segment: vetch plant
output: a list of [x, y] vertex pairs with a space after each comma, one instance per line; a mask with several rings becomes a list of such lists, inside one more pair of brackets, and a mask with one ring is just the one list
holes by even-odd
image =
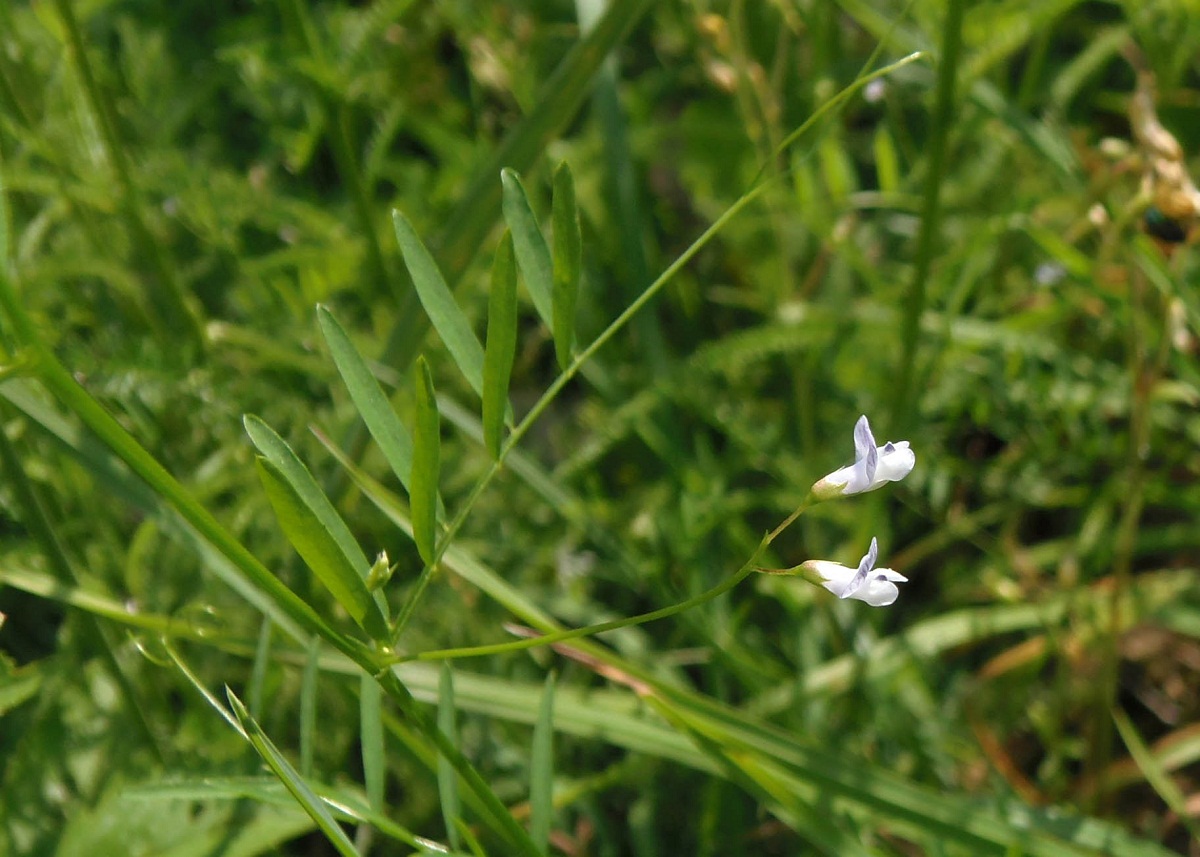
[[822, 500], [872, 491], [888, 482], [901, 480], [910, 473], [915, 464], [915, 455], [907, 441], [888, 442], [878, 448], [867, 418], [864, 414], [859, 419], [854, 428], [855, 462], [830, 473], [813, 485], [812, 492], [815, 499]]

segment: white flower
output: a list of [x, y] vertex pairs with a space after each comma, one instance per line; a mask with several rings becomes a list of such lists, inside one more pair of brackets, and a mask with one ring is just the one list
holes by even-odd
[[859, 417], [854, 430], [856, 458], [854, 464], [843, 467], [829, 474], [813, 485], [812, 492], [818, 499], [830, 499], [839, 495], [850, 495], [873, 490], [887, 482], [902, 480], [915, 466], [915, 456], [907, 441], [889, 442], [877, 448], [866, 415]]
[[849, 568], [839, 563], [821, 560], [810, 560], [802, 564], [801, 570], [814, 573], [821, 585], [841, 599], [854, 598], [876, 607], [889, 606], [897, 600], [899, 592], [896, 583], [908, 581], [906, 577], [888, 568], [875, 569], [875, 564], [878, 553], [877, 540], [873, 537], [869, 550], [861, 560], [857, 569]]

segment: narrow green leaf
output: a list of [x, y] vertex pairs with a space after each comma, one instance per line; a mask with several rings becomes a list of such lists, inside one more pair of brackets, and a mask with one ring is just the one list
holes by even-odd
[[319, 638], [315, 636], [310, 640], [303, 670], [300, 692], [300, 772], [305, 777], [312, 776], [317, 723], [317, 684], [319, 676], [320, 658]]
[[251, 713], [257, 718], [261, 716], [267, 667], [270, 663], [272, 626], [270, 619], [264, 616], [261, 622], [259, 638], [256, 646], [247, 695], [247, 699]]
[[421, 302], [433, 326], [473, 389], [482, 396], [484, 351], [467, 318], [455, 300], [435, 261], [409, 222], [399, 210], [393, 210], [393, 219], [395, 232], [406, 264]]
[[575, 318], [581, 266], [581, 236], [573, 176], [567, 163], [563, 161], [554, 172], [552, 216], [553, 230], [553, 251], [552, 328], [557, 358], [561, 368], [565, 369], [570, 364], [575, 330]]
[[899, 161], [894, 141], [886, 125], [881, 123], [878, 127], [873, 142], [873, 149], [878, 185], [882, 193], [896, 193], [900, 190], [899, 167]]
[[553, 287], [553, 267], [550, 251], [533, 211], [519, 176], [515, 171], [506, 168], [501, 171], [503, 191], [503, 215], [512, 235], [517, 259], [528, 290], [537, 312], [549, 329], [553, 329], [552, 293]]
[[6, 275], [10, 259], [10, 245], [11, 231], [7, 201], [6, 186], [2, 172], [0, 174], [0, 275]]
[[317, 311], [318, 322], [335, 364], [358, 411], [393, 472], [407, 491], [410, 487], [412, 464], [412, 441], [408, 431], [396, 414], [389, 401], [367, 364], [344, 330], [327, 308], [318, 304]]
[[[439, 756], [437, 775], [442, 812], [449, 842], [456, 851], [461, 847], [461, 837], [458, 823], [460, 818], [460, 799], [457, 774], [454, 768], [444, 756]], [[439, 682], [438, 712], [437, 727], [448, 738], [451, 743], [457, 746], [456, 711], [455, 707], [452, 672], [448, 664], [443, 664]]]
[[485, 445], [493, 459], [499, 459], [511, 372], [515, 356], [517, 324], [516, 289], [516, 266], [511, 232], [506, 231], [497, 250], [492, 268], [488, 315], [487, 341], [485, 354], [482, 411]]
[[421, 557], [427, 565], [433, 566], [436, 544], [436, 529], [435, 508], [440, 466], [440, 422], [432, 379], [427, 361], [422, 357], [417, 360], [416, 397], [416, 422], [414, 430], [414, 457], [410, 497], [414, 539]]
[[320, 799], [262, 730], [241, 701], [230, 688], [226, 687], [227, 697], [234, 714], [252, 745], [297, 801], [313, 820], [331, 843], [343, 857], [360, 857], [359, 853], [343, 830], [333, 818], [324, 801]]
[[382, 695], [380, 686], [371, 675], [363, 672], [360, 681], [360, 742], [366, 792], [368, 804], [373, 811], [381, 814], [385, 813], [385, 747], [382, 717]]
[[184, 677], [204, 699], [231, 727], [248, 740], [247, 732], [237, 719], [204, 684], [186, 662], [181, 658], [168, 641], [164, 639], [163, 644], [164, 652]]
[[[246, 431], [257, 449], [287, 483], [291, 492], [303, 506], [305, 515], [314, 519], [318, 527], [337, 549], [340, 559], [333, 567], [325, 569], [326, 573], [350, 572], [341, 588], [346, 592], [369, 592], [365, 584], [371, 565], [349, 528], [333, 506], [307, 468], [287, 443], [262, 420], [252, 415], [246, 415], [243, 420]], [[355, 617], [360, 624], [367, 620], [376, 628], [386, 625], [387, 603], [380, 592], [374, 598], [374, 610], [362, 612], [363, 618]], [[378, 614], [377, 618], [368, 618], [368, 612]], [[322, 582], [328, 587], [330, 583], [322, 578]]]
[[1114, 708], [1112, 714], [1119, 733], [1135, 763], [1147, 781], [1172, 812], [1174, 812], [1196, 841], [1200, 841], [1200, 826], [1191, 819], [1193, 814], [1189, 810], [1187, 797], [1147, 746], [1128, 716], [1122, 709]]
[[548, 854], [549, 848], [549, 837], [553, 812], [553, 719], [555, 680], [554, 673], [550, 673], [546, 678], [540, 704], [538, 720], [534, 728], [531, 757], [531, 774], [530, 797], [531, 812], [530, 835], [536, 846]]
[[256, 461], [259, 476], [284, 533], [308, 566], [334, 597], [373, 638], [381, 639], [387, 636], [386, 623], [359, 573], [347, 560], [336, 541], [317, 516], [312, 513], [277, 467], [260, 456]]

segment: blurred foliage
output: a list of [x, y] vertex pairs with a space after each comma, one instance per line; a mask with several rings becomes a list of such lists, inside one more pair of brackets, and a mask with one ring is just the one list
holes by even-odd
[[[990, 0], [968, 6], [951, 126], [931, 121], [945, 3], [881, 0], [656, 3], [597, 77], [589, 100], [520, 171], [545, 224], [553, 166], [566, 159], [574, 174], [584, 236], [578, 343], [589, 343], [765, 171], [773, 182], [758, 202], [730, 222], [548, 408], [505, 471], [478, 500], [457, 542], [564, 624], [583, 625], [654, 609], [697, 594], [732, 574], [820, 476], [850, 459], [852, 424], [867, 412], [880, 439], [910, 439], [919, 464], [902, 486], [812, 510], [771, 548], [775, 566], [823, 557], [851, 564], [878, 535], [886, 564], [911, 578], [889, 610], [835, 601], [800, 580], [761, 576], [696, 611], [603, 638], [623, 656], [797, 735], [939, 791], [1100, 815], [1180, 853], [1200, 853], [1111, 726], [1119, 706], [1196, 813], [1200, 766], [1200, 553], [1199, 268], [1194, 247], [1158, 245], [1140, 231], [1139, 176], [1125, 109], [1136, 78], [1121, 50], [1139, 43], [1157, 80], [1160, 117], [1188, 154], [1200, 151], [1200, 10], [1193, 0], [1107, 2]], [[338, 615], [284, 539], [257, 480], [240, 417], [257, 413], [293, 446], [331, 495], [369, 557], [384, 549], [397, 567], [387, 598], [402, 605], [422, 567], [413, 544], [351, 485], [308, 429], [314, 425], [390, 486], [384, 457], [358, 440], [357, 415], [318, 336], [312, 307], [325, 302], [354, 336], [410, 426], [415, 409], [408, 365], [386, 344], [413, 334], [407, 279], [389, 217], [399, 208], [438, 255], [494, 151], [548, 96], [543, 85], [582, 34], [570, 2], [199, 3], [41, 2], [0, 4], [0, 159], [21, 299], [61, 359], [120, 422], [282, 580], [328, 615]], [[48, 560], [10, 472], [0, 481], [1, 814], [11, 854], [333, 854], [295, 805], [250, 794], [148, 798], [158, 782], [250, 778], [262, 767], [161, 652], [156, 635], [70, 604], [73, 591], [169, 619], [188, 661], [209, 688], [235, 687], [279, 747], [300, 741], [305, 650], [277, 638], [254, 678], [261, 614], [212, 573], [214, 560], [29, 381], [2, 381], [4, 431], [76, 574], [72, 584]], [[801, 853], [831, 839], [777, 822], [739, 783], [580, 731], [556, 736], [554, 848], [568, 854]], [[560, 668], [560, 699], [607, 684], [584, 665], [541, 652], [464, 661], [463, 672], [528, 688], [528, 720], [467, 706], [457, 740], [506, 804], [526, 799], [531, 728], [545, 669]], [[510, 613], [457, 575], [436, 577], [400, 643], [405, 652], [497, 642]], [[452, 514], [492, 462], [478, 437], [478, 398], [429, 336], [443, 422], [441, 493]], [[361, 800], [357, 683], [329, 669], [315, 686], [319, 734], [307, 774]], [[392, 723], [387, 764], [387, 816], [423, 836], [445, 836], [427, 751]], [[925, 188], [938, 181], [942, 206], [915, 355], [915, 402], [893, 402]], [[558, 374], [553, 338], [524, 303], [512, 384], [513, 409], [521, 416]], [[498, 198], [470, 258], [438, 258], [476, 331], [486, 328], [488, 268], [503, 225]], [[933, 56], [880, 80], [778, 156], [787, 135], [861, 72], [878, 44], [880, 65], [920, 49]], [[881, 819], [835, 810], [828, 820], [867, 854], [940, 853]], [[931, 174], [929, 145], [945, 133], [946, 174]], [[0, 325], [6, 365], [16, 356], [13, 329]], [[407, 853], [390, 840], [376, 840], [372, 853]], [[120, 688], [102, 650], [130, 681]]]

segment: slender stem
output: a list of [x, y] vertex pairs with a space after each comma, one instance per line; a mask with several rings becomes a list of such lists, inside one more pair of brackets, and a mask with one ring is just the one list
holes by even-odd
[[934, 115], [928, 150], [928, 168], [913, 276], [905, 306], [902, 331], [902, 353], [894, 387], [893, 424], [898, 430], [907, 425], [913, 410], [911, 401], [920, 319], [926, 305], [926, 282], [930, 273], [940, 215], [940, 191], [944, 174], [946, 145], [953, 116], [956, 77], [960, 51], [965, 0], [949, 0], [943, 26]]
[[[1131, 584], [1132, 566], [1137, 534], [1145, 501], [1146, 473], [1145, 465], [1151, 435], [1150, 400], [1158, 365], [1149, 358], [1147, 344], [1139, 327], [1143, 313], [1150, 315], [1145, 304], [1144, 274], [1130, 261], [1129, 358], [1131, 400], [1127, 469], [1122, 485], [1125, 502], [1114, 534], [1109, 626], [1104, 649], [1104, 668], [1094, 713], [1094, 729], [1090, 767], [1096, 783], [1100, 784], [1111, 760], [1113, 747], [1113, 731], [1112, 712], [1116, 709], [1119, 683], [1120, 643]], [[1095, 810], [1104, 810], [1114, 792], [1101, 787], [1094, 792]]]
[[779, 525], [766, 537], [766, 543], [769, 544], [773, 541], [809, 508], [816, 501], [811, 491], [796, 509]]
[[646, 623], [682, 613], [708, 602], [733, 589], [752, 573], [759, 570], [758, 561], [764, 550], [806, 510], [814, 503], [811, 493], [785, 520], [766, 536], [748, 560], [735, 574], [708, 590], [679, 603], [635, 616], [577, 628], [546, 633], [536, 637], [488, 645], [427, 651], [397, 658], [396, 663], [414, 661], [446, 660], [505, 653], [556, 643]]
[[754, 571], [757, 559], [766, 543], [765, 539], [762, 545], [739, 571], [719, 584], [687, 600], [668, 607], [626, 618], [567, 630], [547, 633], [534, 637], [482, 646], [427, 651], [397, 658], [396, 662], [443, 660], [464, 658], [511, 652], [547, 645], [650, 622], [681, 613], [705, 603], [731, 590]]

